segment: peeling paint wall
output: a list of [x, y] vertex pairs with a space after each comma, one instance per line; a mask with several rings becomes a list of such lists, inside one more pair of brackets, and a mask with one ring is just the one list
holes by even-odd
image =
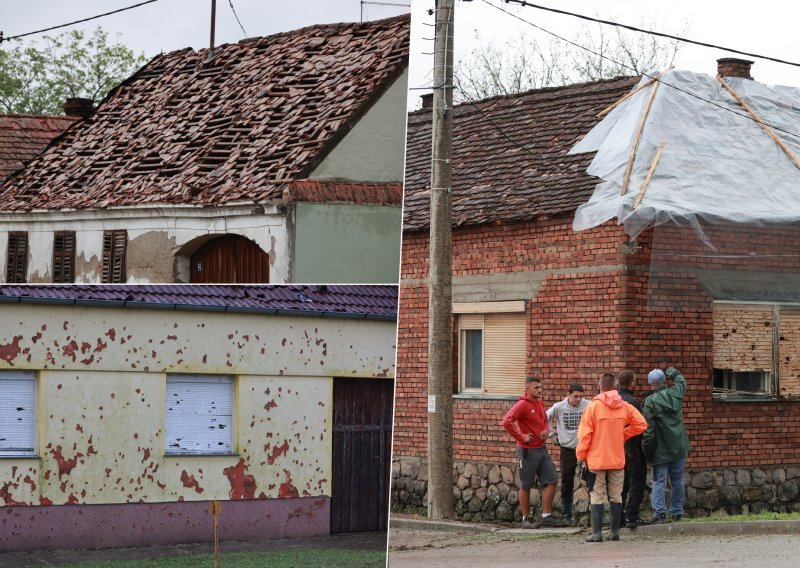
[[[0, 215], [0, 260], [4, 267], [7, 254], [8, 232], [15, 231], [27, 232], [29, 245], [27, 280], [31, 283], [51, 282], [54, 231], [74, 231], [76, 235], [75, 283], [100, 283], [102, 276], [103, 231], [123, 229], [128, 232], [127, 274], [129, 283], [171, 282], [176, 279], [176, 265], [185, 265], [187, 270], [178, 270], [178, 280], [183, 275], [188, 281], [188, 258], [181, 259], [182, 249], [197, 238], [209, 235], [237, 234], [250, 239], [270, 255], [270, 279], [272, 283], [285, 283], [289, 281], [289, 257], [290, 253], [286, 216], [273, 207], [264, 212], [252, 204], [217, 209], [209, 208], [170, 208], [164, 209], [132, 208], [98, 211], [44, 212]], [[0, 283], [5, 281], [5, 269], [0, 274]]]
[[[0, 309], [0, 369], [30, 369], [38, 371], [37, 424], [37, 458], [0, 458], [0, 505], [112, 504], [331, 496], [333, 376], [393, 377], [395, 322], [211, 313], [32, 305], [3, 305]], [[234, 377], [234, 454], [223, 456], [165, 456], [165, 401], [167, 372], [227, 374]]]

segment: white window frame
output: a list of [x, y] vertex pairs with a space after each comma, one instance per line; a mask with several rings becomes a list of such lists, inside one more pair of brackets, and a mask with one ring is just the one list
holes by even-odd
[[[2, 370], [0, 374], [0, 439], [0, 458], [37, 457], [36, 449], [37, 443], [37, 418], [38, 380], [37, 373], [32, 371], [10, 371]], [[17, 426], [12, 431], [11, 426]]]
[[[459, 391], [466, 393], [483, 393], [485, 390], [484, 374], [485, 354], [485, 335], [482, 324], [481, 327], [470, 326], [468, 327], [461, 327], [461, 319], [459, 316], [458, 346], [459, 362]], [[480, 387], [466, 387], [466, 341], [465, 339], [467, 331], [481, 331], [481, 356]]]
[[[168, 374], [166, 378], [165, 429], [165, 455], [234, 455], [235, 382], [234, 376], [224, 375]], [[202, 434], [210, 429], [214, 435], [204, 439]], [[192, 384], [195, 392], [190, 391]]]

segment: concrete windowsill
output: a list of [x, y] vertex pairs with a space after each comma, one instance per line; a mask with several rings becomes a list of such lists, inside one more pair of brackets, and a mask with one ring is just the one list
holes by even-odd
[[520, 395], [505, 395], [497, 394], [475, 393], [453, 393], [453, 399], [458, 400], [495, 400], [514, 401], [518, 399]]

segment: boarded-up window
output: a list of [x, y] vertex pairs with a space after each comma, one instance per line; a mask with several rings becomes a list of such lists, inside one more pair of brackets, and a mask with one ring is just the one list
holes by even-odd
[[463, 391], [475, 391], [490, 394], [518, 394], [524, 390], [525, 372], [526, 313], [483, 313], [481, 314], [460, 314], [459, 319], [460, 376], [460, 384]]
[[7, 456], [35, 456], [36, 428], [36, 374], [31, 372], [0, 371], [0, 457]]
[[166, 453], [173, 454], [208, 455], [213, 454], [231, 454], [233, 450], [233, 378], [224, 376], [192, 375], [168, 375], [167, 380], [166, 413]]
[[775, 328], [773, 306], [726, 304], [715, 304], [714, 309], [714, 342], [713, 347], [714, 391], [716, 396], [723, 398], [751, 395], [773, 395], [773, 339]]
[[126, 283], [126, 258], [127, 232], [123, 230], [104, 231], [103, 242], [103, 266], [102, 283]]
[[53, 283], [74, 283], [75, 236], [75, 232], [55, 232], [53, 246]]
[[10, 232], [8, 239], [6, 274], [6, 282], [11, 283], [25, 283], [26, 279], [28, 250], [28, 237], [27, 233], [21, 232]]
[[785, 397], [800, 397], [800, 310], [781, 309], [779, 315], [779, 336], [778, 349], [779, 371], [779, 395]]

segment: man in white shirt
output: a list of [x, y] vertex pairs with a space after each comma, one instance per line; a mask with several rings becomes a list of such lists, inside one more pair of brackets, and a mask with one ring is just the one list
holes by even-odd
[[578, 383], [569, 384], [567, 397], [554, 405], [547, 410], [547, 417], [551, 427], [551, 439], [555, 444], [560, 446], [561, 492], [563, 518], [569, 525], [573, 523], [572, 509], [573, 505], [574, 480], [577, 462], [575, 450], [578, 444], [577, 431], [583, 411], [590, 403], [583, 398], [584, 390], [582, 385]]

